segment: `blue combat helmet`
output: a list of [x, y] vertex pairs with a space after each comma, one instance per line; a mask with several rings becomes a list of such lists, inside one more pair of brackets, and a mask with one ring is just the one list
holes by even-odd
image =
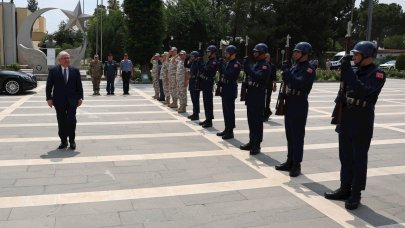
[[358, 52], [359, 53], [365, 58], [369, 57], [376, 58], [377, 54], [377, 50], [376, 46], [373, 42], [367, 41], [360, 41], [354, 46], [353, 50], [350, 51], [354, 52]]
[[293, 51], [298, 51], [304, 53], [302, 54], [306, 54], [310, 55], [312, 52], [312, 47], [310, 43], [306, 42], [299, 42], [295, 47]]
[[256, 45], [253, 50], [254, 52], [267, 53], [268, 51], [268, 47], [267, 45], [263, 43], [260, 43]]

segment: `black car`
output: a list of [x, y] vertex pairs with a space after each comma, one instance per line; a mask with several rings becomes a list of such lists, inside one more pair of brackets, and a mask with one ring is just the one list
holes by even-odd
[[36, 77], [29, 73], [22, 72], [18, 71], [4, 70], [0, 70], [0, 84], [1, 92], [4, 91], [8, 94], [13, 95], [20, 93], [24, 91], [31, 90], [37, 87], [37, 82]]

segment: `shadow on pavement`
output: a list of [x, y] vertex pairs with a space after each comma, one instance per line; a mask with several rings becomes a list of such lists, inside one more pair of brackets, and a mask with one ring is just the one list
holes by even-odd
[[80, 154], [80, 152], [68, 149], [57, 149], [50, 151], [46, 154], [39, 156], [43, 159], [51, 159], [51, 161], [55, 162], [59, 162], [66, 158], [74, 157]]
[[[389, 225], [398, 224], [398, 222], [391, 218], [390, 218], [378, 213], [368, 206], [363, 204], [361, 204], [358, 209], [348, 212], [368, 223], [374, 227], [386, 226]], [[307, 183], [302, 185], [312, 190], [313, 192], [306, 192], [302, 192], [300, 188], [295, 188], [296, 191], [309, 196], [310, 195], [314, 195], [314, 192], [318, 194], [319, 195], [323, 196], [324, 192], [331, 190], [333, 190], [319, 183]], [[344, 201], [331, 201], [343, 207], [344, 207]], [[361, 225], [355, 222], [357, 221], [355, 220], [349, 222], [356, 226]], [[290, 186], [293, 187], [295, 186]]]

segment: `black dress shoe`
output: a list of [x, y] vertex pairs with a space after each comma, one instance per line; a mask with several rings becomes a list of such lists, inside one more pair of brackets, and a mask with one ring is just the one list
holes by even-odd
[[190, 119], [196, 115], [194, 113], [188, 116], [186, 117], [189, 119]]
[[113, 91], [110, 95], [115, 95]]
[[260, 145], [256, 144], [254, 144], [250, 150], [250, 155], [256, 155], [260, 153], [261, 151], [260, 152], [260, 148], [261, 150]]
[[200, 127], [201, 126], [205, 124], [207, 120], [203, 120], [205, 121], [199, 122]]
[[215, 135], [220, 136], [221, 136], [221, 137], [225, 135], [227, 133], [227, 129], [223, 130], [225, 131], [219, 132]]
[[357, 209], [360, 204], [360, 200], [361, 200], [360, 194], [356, 194], [354, 195], [352, 194], [345, 202], [345, 208], [349, 210], [353, 210]]
[[106, 95], [110, 95], [112, 94], [108, 92]]
[[296, 177], [300, 175], [301, 173], [301, 166], [298, 162], [298, 164], [293, 164], [289, 172], [289, 176], [292, 177]]
[[249, 141], [248, 143], [240, 146], [240, 149], [243, 150], [251, 150], [252, 146], [252, 143]]
[[342, 187], [341, 185], [341, 187], [334, 191], [329, 191], [324, 193], [324, 197], [327, 199], [334, 200], [345, 200], [349, 198], [351, 193], [350, 187]]
[[58, 147], [58, 149], [63, 149], [67, 148], [68, 144], [69, 143], [61, 143]]
[[212, 127], [212, 121], [206, 121], [202, 126], [203, 128], [207, 128]]
[[76, 148], [76, 144], [77, 143], [73, 142], [71, 143], [70, 144], [70, 149], [75, 150]]
[[275, 169], [281, 171], [290, 171], [290, 170], [292, 166], [292, 160], [288, 159], [287, 160], [287, 161], [278, 165], [275, 166]]
[[199, 115], [197, 114], [193, 116], [190, 118], [190, 120], [195, 121], [195, 120], [199, 120]]
[[234, 136], [233, 131], [228, 131], [224, 134], [226, 135], [221, 136], [223, 137], [221, 138], [225, 140], [234, 138]]

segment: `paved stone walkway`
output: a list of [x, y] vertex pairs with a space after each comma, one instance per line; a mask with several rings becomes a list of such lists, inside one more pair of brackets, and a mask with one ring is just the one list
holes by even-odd
[[[59, 143], [55, 111], [45, 105], [45, 82], [40, 82], [37, 90], [18, 96], [0, 95], [0, 227], [147, 227], [375, 227], [404, 227], [405, 217], [405, 81], [390, 79], [383, 90], [376, 108], [376, 120], [374, 137], [369, 154], [368, 184], [359, 209], [353, 212], [345, 211], [343, 202], [329, 201], [323, 198], [323, 192], [338, 187], [340, 166], [337, 149], [337, 136], [329, 122], [334, 99], [339, 85], [335, 83], [316, 83], [310, 96], [310, 108], [305, 141], [304, 159], [301, 177], [290, 179], [287, 173], [275, 171], [274, 166], [286, 159], [286, 142], [282, 117], [274, 117], [266, 123], [261, 155], [252, 157], [245, 151], [239, 151], [238, 146], [248, 140], [248, 131], [245, 105], [238, 100], [236, 106], [237, 126], [234, 140], [224, 141], [214, 134], [224, 128], [220, 98], [214, 97], [215, 114], [214, 127], [206, 130], [177, 113], [151, 98], [153, 90], [151, 85], [131, 85], [131, 95], [123, 97], [119, 80], [115, 96], [92, 96], [91, 82], [84, 82], [85, 96], [84, 104], [78, 111], [77, 150], [55, 150]], [[274, 110], [276, 96], [274, 92], [272, 106]], [[192, 109], [190, 100], [188, 110]]]

